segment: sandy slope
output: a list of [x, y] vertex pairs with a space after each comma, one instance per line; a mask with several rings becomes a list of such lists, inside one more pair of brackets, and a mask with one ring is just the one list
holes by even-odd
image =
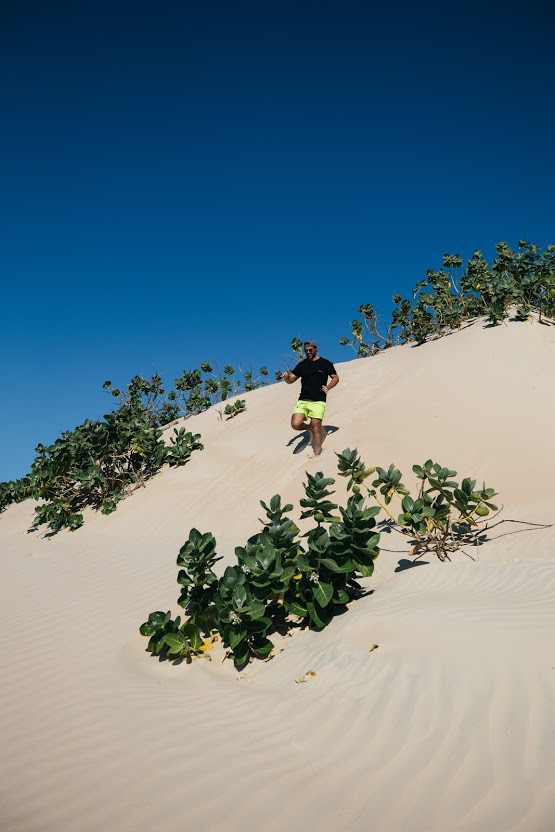
[[[215, 532], [224, 563], [257, 527], [258, 501], [278, 492], [294, 503], [301, 495], [304, 470], [334, 472], [336, 451], [357, 446], [368, 464], [396, 464], [409, 475], [411, 464], [432, 458], [497, 488], [506, 518], [555, 523], [555, 502], [552, 491], [555, 327], [514, 323], [487, 331], [480, 324], [419, 348], [399, 347], [373, 359], [338, 365], [342, 384], [331, 394], [326, 423], [339, 429], [328, 437], [319, 460], [298, 452], [287, 422], [297, 391], [282, 384], [247, 395], [248, 412], [223, 424], [211, 410], [187, 424], [202, 434], [205, 447], [183, 470], [165, 471], [106, 518], [91, 513], [81, 531], [49, 537], [28, 531], [33, 508], [26, 504], [12, 507], [0, 517], [2, 647], [0, 829], [29, 832], [80, 830], [286, 829], [467, 830], [550, 832], [555, 824], [555, 528], [523, 532], [513, 523], [498, 527], [495, 540], [450, 564], [430, 563], [406, 569], [403, 540], [383, 534], [381, 554], [370, 586], [376, 591], [354, 605], [321, 634], [302, 631], [280, 643], [277, 658], [237, 674], [216, 648], [212, 660], [174, 668], [147, 655], [137, 628], [151, 610], [176, 608], [176, 555], [191, 526]], [[296, 684], [309, 669], [317, 674]]]

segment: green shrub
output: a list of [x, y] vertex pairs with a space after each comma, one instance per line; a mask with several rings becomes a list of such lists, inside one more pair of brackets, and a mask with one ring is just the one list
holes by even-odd
[[385, 335], [379, 328], [378, 321], [378, 317], [372, 305], [367, 304], [358, 306], [358, 313], [362, 316], [362, 321], [355, 319], [351, 322], [351, 338], [344, 337], [339, 341], [342, 346], [351, 346], [358, 357], [366, 357], [391, 346], [394, 340], [392, 335], [391, 326], [386, 330]]
[[306, 498], [301, 499], [302, 518], [315, 520], [317, 525], [301, 536], [298, 526], [287, 516], [293, 509], [292, 504], [282, 505], [280, 495], [275, 495], [268, 504], [260, 501], [265, 514], [260, 531], [250, 538], [244, 546], [235, 548], [237, 565], [228, 566], [220, 578], [215, 575], [216, 541], [211, 534], [192, 529], [178, 556], [178, 583], [182, 587], [178, 602], [189, 616], [186, 626], [171, 620], [170, 613], [153, 612], [139, 630], [149, 638], [148, 650], [164, 658], [188, 658], [203, 651], [203, 636], [218, 632], [238, 668], [255, 658], [267, 658], [273, 650], [272, 634], [299, 625], [321, 630], [362, 591], [357, 578], [372, 576], [379, 540], [375, 519], [380, 507], [365, 507], [361, 493], [350, 496], [346, 508], [339, 508], [340, 516], [332, 515], [339, 506], [327, 499], [334, 493], [327, 489], [335, 481], [318, 472], [304, 484]]
[[304, 358], [303, 351], [303, 342], [298, 337], [294, 337], [290, 342], [290, 346], [293, 352], [294, 356], [301, 360]]
[[184, 371], [180, 377], [175, 379], [176, 401], [180, 408], [180, 415], [187, 417], [198, 413], [221, 401], [225, 401], [229, 398], [242, 392], [248, 392], [262, 386], [266, 383], [263, 379], [268, 376], [268, 367], [260, 367], [259, 376], [255, 376], [251, 368], [245, 371], [240, 368], [237, 375], [235, 369], [231, 364], [226, 364], [222, 371], [216, 370], [215, 375], [210, 362], [203, 362], [198, 370]]
[[[255, 658], [265, 659], [271, 656], [274, 646], [271, 635], [300, 626], [321, 630], [353, 600], [361, 595], [360, 578], [371, 577], [379, 550], [380, 537], [375, 520], [382, 508], [399, 530], [413, 541], [412, 556], [428, 551], [443, 560], [480, 531], [479, 522], [498, 508], [491, 502], [495, 491], [485, 486], [476, 491], [476, 481], [465, 477], [460, 484], [454, 479], [456, 472], [430, 461], [412, 467], [420, 482], [419, 492], [412, 497], [397, 468], [367, 468], [356, 450], [345, 449], [338, 457], [339, 475], [348, 478], [347, 490], [353, 492], [344, 508], [331, 501], [333, 479], [319, 472], [306, 478], [299, 519], [316, 521], [303, 535], [289, 516], [293, 505], [283, 505], [279, 494], [268, 503], [260, 501], [265, 514], [261, 530], [235, 549], [237, 564], [227, 567], [220, 578], [215, 574], [216, 541], [212, 534], [192, 529], [178, 556], [179, 603], [189, 618], [183, 625], [179, 617], [173, 621], [170, 613], [154, 612], [140, 628], [141, 634], [149, 638], [148, 650], [161, 658], [190, 660], [205, 651], [208, 639], [218, 633], [238, 669]], [[394, 515], [390, 508], [393, 498], [400, 500], [400, 514]], [[367, 507], [361, 488], [378, 504]], [[375, 473], [371, 489], [364, 482]]]
[[549, 244], [544, 251], [525, 240], [520, 240], [516, 252], [503, 241], [496, 244], [496, 257], [490, 267], [479, 250], [473, 253], [460, 277], [458, 273], [464, 263], [459, 254], [443, 254], [443, 269], [426, 271], [426, 279], [418, 282], [412, 291], [412, 299], [404, 298], [399, 294], [393, 294], [394, 308], [390, 326], [383, 331], [378, 329], [376, 312], [370, 304], [359, 306], [358, 312], [362, 319], [351, 321], [351, 337], [342, 337], [339, 344], [353, 347], [358, 357], [366, 357], [397, 343], [415, 342], [420, 345], [432, 337], [438, 337], [478, 316], [485, 316], [491, 325], [497, 325], [514, 310], [516, 320], [528, 320], [533, 311], [539, 319], [555, 317], [555, 246]]
[[194, 450], [202, 450], [204, 447], [200, 441], [200, 434], [193, 434], [187, 431], [183, 428], [178, 429], [174, 429], [174, 436], [170, 438], [170, 446], [166, 448], [165, 459], [163, 460], [173, 467], [182, 466], [187, 462]]
[[[29, 497], [40, 501], [35, 514], [36, 525], [46, 524], [55, 531], [66, 527], [74, 531], [83, 524], [82, 509], [88, 506], [99, 509], [104, 515], [113, 512], [121, 499], [135, 487], [141, 485], [166, 463], [172, 466], [185, 465], [194, 450], [201, 449], [200, 435], [194, 435], [182, 428], [174, 431], [168, 448], [163, 441], [161, 427], [181, 417], [187, 418], [241, 391], [253, 390], [263, 385], [269, 373], [266, 366], [261, 367], [259, 376], [253, 375], [252, 368], [236, 376], [232, 365], [226, 364], [222, 373], [216, 368], [215, 375], [210, 362], [204, 361], [199, 368], [184, 371], [174, 382], [174, 387], [167, 391], [160, 375], [156, 374], [147, 379], [136, 374], [125, 388], [115, 387], [109, 379], [102, 386], [118, 403], [116, 409], [99, 420], [87, 420], [72, 431], [66, 431], [50, 446], [38, 444], [30, 475], [19, 480], [0, 483], [0, 512], [13, 503]], [[231, 418], [246, 410], [245, 400], [239, 400], [231, 407], [226, 407], [226, 414]]]
[[15, 481], [0, 482], [0, 513], [11, 504], [21, 502], [30, 496], [30, 489], [31, 485], [29, 476]]
[[73, 431], [67, 431], [51, 446], [39, 445], [29, 478], [30, 483], [29, 494], [40, 501], [35, 514], [35, 524], [48, 524], [51, 529], [58, 530], [64, 527], [74, 530], [83, 524], [82, 508], [89, 506], [108, 514], [115, 510], [119, 501], [135, 487], [142, 485], [166, 463], [173, 466], [184, 465], [194, 450], [202, 449], [199, 436], [176, 429], [168, 447], [163, 441], [161, 430], [152, 424], [151, 414], [138, 403], [125, 405], [105, 416], [104, 420], [87, 421]]
[[231, 404], [227, 404], [224, 409], [224, 412], [228, 419], [230, 419], [246, 411], [246, 403], [244, 399], [240, 399]]
[[182, 429], [175, 430], [169, 446], [162, 441], [163, 432], [155, 423], [151, 407], [139, 397], [131, 396], [118, 409], [106, 415], [103, 420], [87, 420], [73, 431], [66, 431], [50, 446], [38, 445], [29, 476], [14, 483], [0, 483], [0, 510], [11, 503], [30, 497], [39, 502], [35, 510], [35, 525], [47, 524], [54, 532], [66, 527], [73, 531], [83, 524], [82, 510], [86, 507], [98, 508], [104, 515], [113, 512], [122, 498], [136, 487], [142, 485], [166, 463], [172, 466], [184, 465], [194, 450], [203, 449], [199, 434], [194, 435]]
[[[425, 552], [433, 553], [441, 560], [449, 559], [449, 552], [459, 549], [465, 544], [474, 542], [481, 531], [479, 523], [493, 511], [497, 511], [497, 506], [491, 501], [495, 494], [494, 490], [483, 485], [481, 489], [476, 490], [476, 481], [466, 477], [460, 484], [454, 479], [458, 472], [441, 466], [429, 459], [422, 465], [414, 465], [412, 469], [421, 482], [417, 493], [413, 495], [402, 482], [402, 473], [392, 464], [387, 470], [379, 467], [367, 469], [355, 450], [347, 449], [337, 456], [340, 475], [348, 478], [348, 488], [359, 492], [362, 485], [368, 493], [388, 515], [397, 529], [413, 541], [414, 545], [410, 555], [415, 556]], [[388, 508], [394, 497], [400, 501], [400, 513], [396, 515]], [[365, 482], [373, 473], [377, 475], [370, 489]]]
[[148, 650], [154, 654], [176, 660], [182, 660], [191, 661], [192, 657], [201, 651], [204, 641], [197, 627], [188, 622], [182, 624], [179, 616], [172, 621], [170, 610], [166, 613], [157, 611], [150, 614], [148, 621], [143, 624], [140, 629], [141, 634], [149, 638]]

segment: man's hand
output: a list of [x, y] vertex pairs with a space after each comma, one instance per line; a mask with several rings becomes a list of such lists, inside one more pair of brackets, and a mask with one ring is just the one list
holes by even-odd
[[339, 378], [337, 374], [332, 374], [330, 377], [330, 381], [325, 385], [322, 386], [322, 391], [327, 394], [328, 392], [338, 384]]

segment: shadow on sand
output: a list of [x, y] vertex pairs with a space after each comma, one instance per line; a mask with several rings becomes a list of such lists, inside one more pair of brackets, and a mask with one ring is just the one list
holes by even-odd
[[[294, 444], [293, 454], [298, 454], [307, 448], [311, 443], [311, 435], [310, 431], [306, 430], [292, 437], [287, 444], [287, 448]], [[324, 425], [325, 438], [339, 430], [338, 426], [328, 425]]]

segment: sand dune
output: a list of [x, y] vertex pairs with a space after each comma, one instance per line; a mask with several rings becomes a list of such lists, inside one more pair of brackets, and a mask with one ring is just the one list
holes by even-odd
[[[513, 323], [489, 330], [478, 324], [422, 347], [400, 346], [376, 357], [338, 365], [342, 383], [330, 394], [326, 423], [338, 429], [327, 437], [321, 457], [314, 460], [308, 448], [298, 453], [288, 421], [297, 390], [280, 384], [247, 395], [247, 412], [226, 423], [211, 409], [186, 424], [201, 435], [206, 448], [181, 469], [165, 470], [106, 517], [89, 512], [82, 530], [51, 536], [28, 531], [33, 512], [30, 503], [13, 506], [0, 517], [2, 572], [0, 607], [3, 620], [1, 723], [0, 829], [12, 832], [61, 832], [77, 830], [290, 829], [354, 830], [551, 832], [555, 815], [555, 529], [503, 524], [492, 532], [492, 541], [447, 563], [408, 564], [404, 538], [383, 534], [374, 578], [367, 582], [373, 593], [354, 603], [322, 633], [303, 631], [277, 642], [277, 656], [237, 674], [218, 644], [211, 657], [178, 668], [149, 656], [137, 629], [152, 609], [177, 609], [176, 554], [192, 526], [215, 533], [224, 564], [232, 561], [233, 549], [256, 531], [260, 500], [277, 493], [297, 504], [305, 471], [335, 472], [335, 451], [356, 446], [368, 465], [396, 463], [411, 485], [411, 464], [430, 458], [497, 488], [505, 518], [555, 524], [555, 502], [552, 491], [555, 327]], [[342, 479], [336, 493], [344, 500]]]

